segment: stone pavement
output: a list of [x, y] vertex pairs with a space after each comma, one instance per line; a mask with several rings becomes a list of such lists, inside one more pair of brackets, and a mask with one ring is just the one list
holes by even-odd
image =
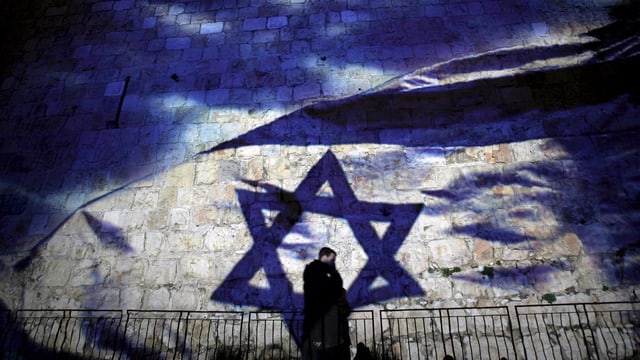
[[[216, 308], [224, 306], [209, 298], [254, 243], [237, 200], [237, 189], [254, 190], [243, 178], [293, 191], [329, 147], [340, 160], [354, 192], [375, 202], [428, 204], [398, 256], [427, 294], [407, 303], [482, 304], [539, 300], [547, 292], [577, 300], [625, 297], [632, 291], [619, 273], [636, 269], [623, 261], [635, 243], [598, 247], [596, 238], [632, 234], [637, 222], [637, 204], [618, 203], [623, 194], [609, 194], [615, 209], [607, 216], [579, 210], [593, 183], [608, 183], [626, 194], [638, 195], [633, 172], [613, 178], [578, 180], [591, 170], [610, 171], [587, 162], [597, 155], [611, 160], [618, 171], [638, 158], [629, 138], [619, 138], [613, 151], [607, 145], [608, 134], [636, 128], [637, 105], [627, 105], [625, 94], [608, 88], [609, 98], [590, 97], [583, 88], [570, 86], [586, 73], [552, 71], [593, 61], [604, 43], [588, 33], [612, 24], [613, 2], [545, 1], [406, 1], [384, 0], [324, 1], [66, 1], [45, 2], [31, 20], [16, 25], [24, 40], [0, 81], [0, 170], [0, 197], [2, 300], [11, 307], [83, 307]], [[320, 237], [350, 256], [341, 266], [347, 282], [354, 282], [370, 255], [357, 246], [349, 225], [321, 216], [307, 221], [310, 233], [298, 228], [300, 238], [285, 240], [291, 246]], [[348, 113], [347, 124], [363, 113], [374, 118], [331, 132], [342, 136], [373, 129], [375, 140], [353, 144], [329, 141], [324, 129], [333, 126], [332, 120]], [[202, 152], [273, 123], [266, 131], [275, 139], [264, 146], [234, 146], [197, 157]], [[294, 274], [312, 253], [316, 243], [303, 246], [303, 253], [286, 254], [278, 249], [295, 295], [302, 287]], [[440, 95], [412, 98], [393, 97], [377, 105], [359, 101], [361, 95], [434, 87]], [[499, 268], [503, 263], [521, 269], [494, 280], [481, 275], [484, 267]], [[445, 131], [413, 129], [414, 119], [428, 118]], [[269, 273], [248, 274], [256, 289], [269, 287]], [[512, 76], [542, 71], [536, 88]], [[430, 191], [455, 185], [461, 192], [448, 198]], [[463, 269], [462, 278], [442, 277], [439, 269]], [[604, 278], [588, 276], [593, 266], [606, 269]], [[236, 294], [219, 301], [244, 306]], [[478, 92], [464, 92], [465, 86], [479, 80]], [[520, 174], [530, 171], [542, 178], [524, 181]], [[349, 99], [334, 112], [332, 100]], [[566, 132], [553, 128], [576, 121]], [[625, 33], [607, 45], [628, 40]], [[592, 258], [583, 243], [598, 251]], [[548, 81], [556, 93], [544, 93]], [[623, 294], [602, 290], [617, 287]], [[592, 107], [584, 99], [598, 100]]]

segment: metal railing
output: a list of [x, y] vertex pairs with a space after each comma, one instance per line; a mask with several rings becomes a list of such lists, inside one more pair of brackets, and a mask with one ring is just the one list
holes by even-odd
[[[382, 310], [355, 311], [350, 315], [349, 326], [353, 357], [358, 343], [366, 345], [378, 359], [443, 359], [446, 354], [459, 359], [629, 359], [640, 357], [640, 302], [617, 302], [503, 307]], [[245, 312], [200, 311], [94, 310], [19, 310], [0, 312], [0, 359], [38, 358], [87, 359], [301, 359], [299, 345], [303, 315], [295, 311], [282, 313], [261, 311]]]
[[[296, 333], [299, 341], [302, 333], [303, 312], [289, 312], [283, 313], [259, 311], [249, 313], [248, 324], [248, 334], [247, 345], [244, 349], [248, 352], [248, 357], [254, 359], [298, 359], [302, 356], [301, 351], [295, 338]], [[351, 313], [349, 317], [349, 338], [353, 344], [362, 343], [373, 349], [375, 345], [374, 312], [369, 310], [359, 310]]]
[[405, 359], [443, 359], [445, 355], [451, 355], [458, 359], [486, 359], [515, 358], [515, 349], [508, 307], [488, 307], [486, 308], [461, 308], [406, 310], [381, 310], [381, 327], [383, 332], [382, 353], [387, 357], [404, 360]]
[[640, 358], [640, 303], [593, 303], [565, 304], [538, 306], [515, 306], [520, 336], [524, 349], [524, 359], [635, 359]]
[[[16, 358], [46, 358], [53, 354], [57, 357], [68, 358], [76, 354], [91, 358], [113, 358], [115, 353], [113, 349], [120, 347], [118, 333], [122, 318], [120, 311], [50, 310], [46, 311], [34, 310], [19, 310], [13, 313], [5, 312], [2, 316], [2, 332], [0, 357], [11, 359]], [[88, 342], [88, 338], [94, 340]]]
[[242, 340], [244, 329], [244, 314], [240, 312], [171, 311], [149, 311], [137, 310], [127, 312], [125, 329], [122, 333], [125, 343], [120, 353], [132, 358], [193, 359], [213, 359], [225, 356], [242, 347]]

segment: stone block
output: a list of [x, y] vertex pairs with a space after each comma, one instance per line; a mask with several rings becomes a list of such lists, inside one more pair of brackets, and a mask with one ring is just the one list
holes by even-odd
[[351, 23], [356, 22], [358, 21], [357, 14], [355, 11], [347, 10], [342, 10], [340, 14], [340, 18], [343, 23]]
[[168, 208], [175, 207], [177, 200], [177, 188], [173, 187], [167, 188], [166, 187], [159, 190], [158, 208]]
[[189, 227], [191, 217], [190, 216], [189, 209], [185, 208], [174, 208], [169, 210], [169, 226], [174, 229], [179, 230], [183, 230]]
[[549, 29], [546, 23], [540, 22], [535, 22], [537, 23], [532, 23], [531, 26], [532, 26], [534, 35], [538, 37], [545, 37], [549, 36]]
[[466, 306], [470, 302], [474, 302], [481, 298], [486, 298], [490, 292], [491, 283], [489, 279], [485, 277], [476, 269], [473, 269], [453, 274], [450, 279], [452, 280], [454, 297], [458, 299], [460, 303]]
[[263, 30], [259, 31], [255, 31], [252, 40], [254, 44], [257, 44], [272, 43], [277, 41], [279, 32], [276, 30], [267, 30], [261, 31]]
[[45, 231], [49, 221], [49, 215], [45, 214], [37, 214], [33, 216], [29, 225], [28, 234], [31, 235], [41, 235], [45, 234]]
[[169, 15], [172, 16], [180, 15], [180, 14], [184, 13], [185, 8], [184, 4], [178, 3], [174, 4], [172, 4], [169, 8]]
[[429, 300], [435, 300], [448, 299], [453, 296], [453, 286], [450, 278], [434, 277], [427, 273], [422, 276], [418, 281], [421, 288], [424, 289], [425, 293], [424, 297]]
[[[172, 232], [168, 234], [163, 251], [161, 254], [170, 257], [174, 254], [182, 254], [195, 251], [198, 252], [202, 249], [202, 241], [200, 240], [202, 236], [199, 230], [195, 232], [189, 228], [181, 228], [175, 227]], [[193, 224], [193, 218], [191, 214], [193, 213], [190, 208], [189, 215], [189, 223]]]
[[[215, 227], [208, 231], [203, 235], [204, 245], [212, 252], [218, 254], [222, 254], [242, 249], [246, 249], [248, 250], [252, 242], [252, 238], [244, 224], [238, 224], [236, 225]], [[225, 259], [223, 263], [228, 263]], [[223, 261], [222, 259], [218, 259], [219, 261]]]
[[191, 26], [191, 15], [189, 14], [181, 14], [176, 16], [176, 24], [181, 26], [184, 34], [188, 34], [191, 35], [196, 33], [197, 31], [198, 30], [194, 28], [197, 26]]
[[267, 19], [265, 18], [250, 18], [244, 20], [242, 28], [243, 31], [251, 31], [262, 30], [266, 29]]
[[319, 13], [309, 14], [308, 19], [310, 25], [316, 27], [324, 27], [326, 19], [326, 15], [323, 12]]
[[271, 17], [267, 19], [267, 28], [270, 29], [276, 29], [281, 28], [287, 26], [288, 22], [288, 20], [286, 16], [274, 16], [276, 17]]
[[135, 192], [134, 197], [133, 204], [133, 208], [144, 209], [153, 209], [157, 207], [159, 194], [158, 195], [158, 190], [144, 189]]
[[473, 257], [475, 261], [479, 264], [489, 264], [495, 260], [494, 256], [493, 247], [492, 243], [486, 240], [476, 239], [474, 242], [474, 246]]
[[45, 270], [42, 274], [40, 283], [45, 286], [55, 287], [56, 286], [66, 286], [70, 279], [73, 269], [73, 264], [66, 261], [62, 258], [50, 258], [44, 267]]
[[208, 90], [206, 93], [206, 103], [209, 105], [219, 105], [224, 104], [229, 100], [229, 96], [230, 92], [229, 89], [215, 89], [213, 90]]
[[213, 259], [200, 255], [196, 256], [189, 256], [183, 257], [180, 261], [180, 276], [184, 281], [188, 283], [194, 279], [207, 279], [211, 277], [211, 266]]
[[103, 285], [104, 280], [100, 273], [98, 269], [98, 263], [94, 258], [89, 260], [84, 260], [77, 262], [73, 264], [73, 271], [68, 285], [74, 287], [79, 286], [94, 286]]
[[157, 51], [164, 49], [165, 43], [165, 39], [159, 38], [161, 39], [151, 39], [148, 43], [146, 48], [147, 50], [152, 52]]
[[177, 206], [193, 208], [195, 206], [203, 206], [208, 205], [211, 198], [215, 197], [215, 194], [211, 191], [209, 186], [193, 186], [191, 187], [184, 187], [178, 189], [177, 200], [176, 204]]
[[191, 47], [191, 38], [189, 37], [170, 37], [166, 39], [165, 48], [165, 49], [170, 50], [175, 50], [186, 49]]
[[144, 251], [145, 234], [142, 232], [135, 232], [129, 233], [127, 235], [126, 241], [131, 250], [129, 252], [130, 254], [135, 253], [143, 253]]
[[306, 83], [308, 84], [301, 85], [294, 87], [293, 92], [293, 100], [298, 101], [312, 98], [317, 97], [321, 95], [321, 88], [319, 84], [315, 83]]
[[118, 225], [121, 223], [121, 216], [122, 210], [112, 210], [114, 211], [109, 211], [104, 214], [102, 220], [100, 232], [111, 233], [118, 232], [120, 229]]
[[178, 289], [173, 289], [170, 291], [171, 305], [173, 309], [188, 310], [200, 310], [200, 301], [202, 297], [200, 293], [197, 288], [183, 286]]
[[142, 26], [143, 29], [151, 29], [155, 27], [156, 26], [157, 18], [155, 17], [147, 17], [145, 18], [144, 18]]
[[250, 6], [239, 6], [238, 12], [238, 16], [241, 18], [256, 18], [261, 15], [260, 14], [261, 10], [258, 6], [252, 6], [258, 4], [250, 4]]
[[[619, 273], [619, 265], [615, 265], [608, 261], [600, 261], [599, 256], [583, 256], [576, 261], [576, 270], [574, 273], [575, 278], [581, 289], [592, 289], [601, 290], [604, 285], [609, 285], [616, 282], [616, 273]], [[602, 271], [594, 271], [594, 269], [599, 269]]]
[[219, 33], [223, 32], [224, 22], [214, 22], [212, 23], [205, 23], [201, 24], [200, 29], [200, 34], [206, 35], [210, 34]]
[[527, 276], [528, 276], [529, 282], [536, 291], [541, 294], [563, 292], [568, 289], [577, 286], [576, 280], [571, 272], [554, 267], [549, 264], [540, 264], [533, 267]]
[[431, 253], [431, 260], [440, 267], [464, 266], [472, 259], [472, 255], [468, 248], [465, 239], [453, 239], [437, 240], [430, 241], [428, 244], [428, 248]]
[[167, 241], [166, 236], [164, 232], [155, 231], [151, 231], [144, 234], [144, 254], [151, 256], [158, 256], [163, 249], [166, 241]]
[[519, 295], [523, 290], [528, 288], [528, 280], [524, 274], [518, 273], [516, 269], [511, 269], [514, 271], [503, 275], [494, 276], [491, 282], [490, 292], [493, 293], [494, 298], [512, 298]]
[[167, 309], [171, 307], [171, 297], [168, 289], [163, 287], [162, 288], [156, 289], [146, 290], [143, 299], [143, 308], [152, 309]]
[[195, 163], [185, 163], [176, 166], [170, 170], [167, 174], [166, 179], [165, 186], [169, 187], [174, 186], [178, 187], [191, 186], [194, 184], [195, 172]]
[[566, 233], [557, 238], [554, 237], [552, 242], [536, 251], [536, 255], [544, 258], [548, 258], [568, 256], [578, 256], [581, 252], [583, 248], [582, 243], [575, 233]]

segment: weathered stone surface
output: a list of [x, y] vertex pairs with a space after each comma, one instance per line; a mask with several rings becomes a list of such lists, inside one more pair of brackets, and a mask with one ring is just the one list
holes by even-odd
[[[298, 217], [288, 233], [274, 251], [294, 294], [275, 294], [272, 303], [283, 303], [302, 292], [302, 271], [323, 244], [335, 247], [347, 290], [373, 255], [387, 252], [424, 293], [416, 296], [394, 295], [381, 301], [369, 299], [376, 290], [399, 289], [393, 278], [376, 278], [372, 286], [350, 295], [373, 308], [536, 304], [549, 292], [561, 302], [629, 300], [637, 292], [638, 154], [635, 147], [638, 109], [610, 66], [590, 83], [591, 69], [581, 67], [588, 62], [597, 67], [598, 41], [569, 57], [589, 31], [611, 24], [608, 5], [542, 1], [516, 5], [485, 1], [450, 5], [387, 1], [312, 2], [306, 1], [252, 1], [158, 4], [125, 0], [66, 5], [42, 2], [43, 18], [34, 20], [20, 49], [5, 49], [18, 57], [8, 62], [0, 87], [0, 170], [3, 174], [0, 192], [0, 300], [11, 308], [230, 309], [244, 304], [248, 289], [239, 286], [231, 291], [229, 303], [210, 299], [252, 247], [268, 246], [255, 235], [269, 232], [288, 204], [310, 205], [315, 199], [334, 200], [350, 194], [368, 205], [321, 211], [344, 211], [342, 218], [305, 210]], [[389, 208], [405, 204], [421, 207], [415, 222], [400, 239]], [[266, 289], [275, 260], [251, 259], [258, 271], [235, 280]], [[308, 174], [329, 149], [337, 157], [340, 168]], [[304, 183], [324, 175], [332, 178], [309, 193], [293, 193]], [[249, 133], [227, 149], [208, 150]], [[332, 183], [342, 171], [349, 187]], [[352, 226], [369, 234], [360, 240]]]
[[431, 258], [434, 263], [441, 267], [450, 267], [466, 265], [472, 257], [472, 255], [468, 248], [467, 243], [464, 239], [447, 239], [445, 240], [436, 240], [428, 242], [428, 247], [431, 253]]
[[571, 272], [562, 270], [546, 264], [542, 264], [533, 268], [533, 269], [528, 275], [529, 280], [535, 290], [542, 294], [548, 293], [561, 292], [576, 286], [576, 282]]

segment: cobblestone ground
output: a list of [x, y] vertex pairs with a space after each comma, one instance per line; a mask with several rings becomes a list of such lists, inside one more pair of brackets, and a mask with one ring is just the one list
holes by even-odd
[[[540, 301], [545, 293], [572, 301], [632, 298], [637, 278], [638, 175], [636, 169], [637, 103], [630, 63], [609, 63], [636, 54], [638, 45], [634, 8], [623, 18], [615, 1], [417, 1], [371, 0], [325, 1], [284, 0], [182, 1], [43, 1], [15, 20], [0, 84], [0, 195], [1, 297], [8, 307], [100, 307], [218, 309], [227, 306], [272, 306], [299, 302], [301, 266], [313, 256], [319, 238], [346, 255], [340, 264], [353, 301], [361, 305], [395, 300], [409, 304], [469, 305]], [[396, 242], [388, 249], [362, 241], [356, 225], [324, 215], [308, 215], [278, 249], [266, 254], [281, 258], [273, 270], [247, 259], [247, 270], [238, 269], [259, 235], [238, 200], [243, 190], [251, 193], [253, 205], [274, 186], [283, 191], [277, 199], [266, 196], [265, 221], [278, 221], [278, 198], [302, 190], [307, 173], [330, 149], [338, 161], [325, 163], [348, 187], [314, 190], [375, 203], [423, 205], [404, 237], [387, 232]], [[395, 254], [392, 274], [373, 271], [359, 283], [366, 262], [389, 250]], [[229, 273], [251, 285], [253, 296], [225, 286]], [[370, 231], [385, 239], [385, 226], [372, 225]], [[290, 277], [279, 286], [273, 280], [284, 272]], [[260, 289], [279, 287], [281, 294], [263, 293]], [[379, 210], [395, 219], [384, 205]], [[396, 219], [413, 216], [410, 210]], [[394, 274], [404, 281], [394, 285]]]

